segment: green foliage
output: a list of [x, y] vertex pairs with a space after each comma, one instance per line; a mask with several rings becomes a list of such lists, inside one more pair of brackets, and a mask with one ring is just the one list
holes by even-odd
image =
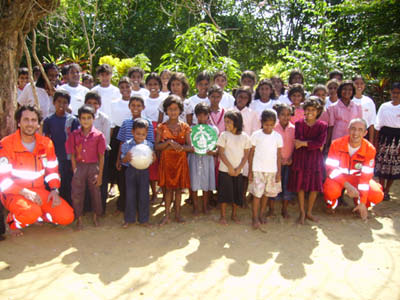
[[191, 88], [192, 95], [195, 91], [195, 79], [198, 73], [204, 70], [213, 73], [219, 70], [225, 71], [228, 78], [228, 89], [237, 85], [237, 82], [240, 77], [240, 71], [238, 62], [228, 57], [220, 56], [217, 51], [219, 43], [226, 40], [226, 36], [224, 32], [217, 29], [213, 24], [202, 23], [190, 28], [184, 34], [176, 36], [174, 51], [166, 54], [161, 57], [162, 63], [157, 69], [159, 71], [166, 69], [173, 71], [179, 71], [185, 73], [188, 78]]
[[261, 79], [269, 78], [267, 79], [269, 79], [274, 76], [278, 76], [284, 80], [285, 81], [287, 80], [289, 75], [289, 71], [287, 68], [286, 64], [282, 61], [278, 61], [278, 62], [274, 64], [266, 63], [262, 68], [259, 75], [261, 81]]

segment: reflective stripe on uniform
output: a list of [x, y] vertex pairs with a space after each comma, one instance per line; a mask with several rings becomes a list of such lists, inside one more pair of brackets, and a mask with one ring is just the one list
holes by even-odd
[[37, 171], [39, 172], [21, 170], [13, 169], [12, 168], [11, 173], [12, 175], [21, 179], [28, 180], [35, 180], [44, 175], [45, 174], [45, 170]]
[[369, 184], [358, 184], [358, 189], [361, 191], [368, 191], [369, 189]]
[[3, 192], [9, 188], [14, 182], [13, 180], [9, 178], [5, 178], [0, 184], [0, 188], [1, 192]]
[[333, 167], [339, 167], [339, 162], [340, 164], [339, 160], [333, 159], [328, 157], [326, 160], [326, 165]]
[[368, 174], [372, 174], [374, 172], [374, 168], [369, 167], [367, 166], [363, 166], [361, 170], [363, 173]]
[[49, 161], [47, 162], [45, 167], [50, 168], [54, 168], [58, 166], [58, 161], [56, 160], [52, 161]]
[[52, 173], [50, 174], [45, 177], [45, 181], [48, 182], [49, 182], [54, 179], [56, 179], [60, 180], [60, 177], [58, 173]]

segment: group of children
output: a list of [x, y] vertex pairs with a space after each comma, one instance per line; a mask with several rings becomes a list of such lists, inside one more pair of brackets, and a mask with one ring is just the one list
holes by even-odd
[[[59, 193], [74, 206], [78, 229], [82, 227], [82, 216], [85, 200], [90, 198], [96, 226], [99, 217], [105, 210], [109, 184], [117, 184], [120, 195], [117, 201], [117, 210], [124, 212], [124, 228], [138, 220], [140, 224], [149, 225], [149, 207], [157, 198], [157, 185], [161, 187], [165, 204], [165, 215], [160, 224], [168, 224], [171, 220], [171, 203], [174, 208], [174, 221], [184, 222], [181, 212], [181, 201], [183, 189], [188, 189], [195, 215], [201, 210], [207, 214], [211, 197], [216, 189], [221, 212], [220, 223], [227, 224], [226, 209], [228, 204], [232, 205], [231, 219], [238, 223], [237, 208], [246, 204], [248, 191], [252, 197], [252, 222], [254, 229], [266, 222], [266, 216], [274, 214], [275, 200], [282, 200], [282, 216], [288, 218], [287, 205], [297, 195], [300, 209], [299, 222], [304, 223], [305, 219], [317, 221], [312, 211], [318, 193], [322, 191], [324, 176], [324, 157], [332, 140], [347, 134], [348, 123], [355, 118], [363, 118], [367, 121], [369, 133], [366, 138], [373, 142], [376, 111], [374, 102], [363, 94], [365, 83], [362, 77], [358, 76], [351, 81], [342, 81], [343, 74], [338, 71], [332, 72], [326, 85], [317, 85], [310, 96], [303, 88], [304, 78], [300, 71], [294, 69], [289, 76], [289, 88], [285, 89], [283, 80], [278, 77], [260, 80], [256, 88], [256, 74], [250, 70], [242, 73], [240, 85], [229, 94], [224, 89], [228, 82], [224, 72], [217, 72], [213, 77], [206, 72], [200, 72], [196, 79], [197, 94], [186, 99], [189, 91], [188, 81], [183, 73], [164, 71], [159, 75], [155, 73], [148, 74], [144, 82], [144, 71], [136, 67], [130, 69], [126, 77], [121, 78], [117, 88], [111, 84], [112, 68], [107, 65], [100, 65], [96, 74], [100, 83], [90, 90], [80, 84], [77, 75], [81, 71], [79, 65], [71, 64], [64, 73], [66, 82], [51, 95], [54, 106], [43, 123], [43, 133], [53, 139], [58, 159], [62, 185]], [[218, 135], [217, 148], [202, 155], [195, 153], [190, 139], [191, 127], [198, 124], [209, 124]], [[147, 169], [139, 171], [130, 164], [132, 157], [130, 150], [138, 144], [145, 144], [154, 150], [153, 164]], [[21, 105], [28, 101], [22, 97], [28, 87], [24, 88], [18, 100]], [[305, 199], [308, 192], [308, 205], [305, 209]], [[89, 195], [84, 194], [86, 189], [90, 191]], [[197, 194], [202, 190], [202, 198]]]

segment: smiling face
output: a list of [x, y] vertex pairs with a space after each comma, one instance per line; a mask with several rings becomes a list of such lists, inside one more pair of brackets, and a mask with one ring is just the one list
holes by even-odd
[[354, 82], [354, 83], [356, 90], [356, 94], [359, 96], [361, 96], [364, 91], [366, 86], [364, 80], [360, 78], [357, 78]]
[[68, 84], [73, 87], [77, 87], [79, 85], [80, 81], [80, 73], [78, 69], [74, 67], [70, 67], [69, 71], [68, 72]]
[[291, 113], [289, 109], [284, 109], [279, 113], [278, 118], [279, 122], [284, 129], [288, 124], [289, 124], [291, 116]]
[[317, 108], [316, 108], [312, 106], [307, 106], [304, 112], [305, 120], [308, 122], [314, 122], [317, 118], [318, 112]]
[[143, 143], [147, 136], [148, 130], [147, 128], [136, 128], [132, 130], [133, 136], [136, 143], [137, 144]]
[[178, 105], [179, 104], [173, 103], [167, 107], [167, 111], [166, 112], [170, 120], [176, 120], [178, 119], [180, 114], [181, 114], [181, 111]]
[[141, 76], [140, 72], [133, 72], [130, 77], [131, 82], [134, 90], [136, 90], [136, 91], [140, 89], [140, 84], [142, 80], [142, 76]]
[[345, 85], [344, 85], [341, 91], [341, 100], [345, 102], [350, 102], [353, 96], [353, 87], [349, 84]]
[[112, 74], [107, 72], [103, 72], [98, 75], [98, 76], [100, 83], [101, 86], [104, 87], [108, 87], [111, 83]]
[[393, 89], [392, 89], [390, 93], [391, 93], [391, 99], [395, 104], [396, 102], [396, 105], [400, 103], [400, 90], [399, 88], [395, 88]]
[[168, 82], [171, 77], [171, 74], [167, 72], [164, 72], [161, 76], [162, 86], [164, 90], [168, 90], [167, 89]]
[[282, 91], [283, 85], [282, 81], [277, 78], [272, 78], [271, 80], [274, 88], [276, 92], [277, 95], [281, 95]]
[[57, 69], [53, 68], [52, 68], [48, 70], [47, 73], [48, 78], [53, 87], [56, 86], [58, 77], [59, 76], [58, 71]]
[[207, 96], [207, 92], [209, 87], [209, 81], [204, 79], [196, 83], [196, 87], [198, 91], [198, 96], [201, 98], [205, 98]]
[[327, 95], [325, 91], [326, 90], [320, 89], [319, 89], [315, 91], [314, 95], [318, 97], [323, 101], [325, 101], [325, 99]]
[[40, 126], [37, 114], [32, 111], [26, 110], [22, 112], [20, 122], [19, 120], [18, 127], [19, 127], [21, 131], [21, 135], [26, 136], [32, 136], [36, 133]]
[[94, 98], [90, 98], [84, 103], [87, 105], [91, 106], [95, 111], [96, 113], [100, 107], [100, 106], [99, 102], [95, 99]]
[[336, 83], [332, 83], [330, 84], [329, 84], [327, 88], [328, 88], [328, 92], [330, 99], [335, 99], [337, 98], [337, 94], [338, 86]]
[[229, 118], [226, 117], [224, 118], [225, 130], [234, 134], [236, 134], [236, 130], [237, 131], [234, 125], [234, 121]]
[[291, 102], [292, 102], [295, 107], [299, 107], [302, 101], [303, 101], [303, 97], [302, 93], [298, 92], [294, 92], [290, 97]]
[[135, 119], [141, 117], [141, 113], [144, 108], [144, 106], [140, 101], [134, 100], [129, 104], [129, 109], [131, 110], [132, 118]]
[[182, 99], [183, 97], [183, 85], [181, 81], [179, 80], [173, 80], [171, 83], [170, 88], [171, 86], [171, 93], [180, 96]]
[[69, 100], [64, 97], [57, 97], [57, 98], [54, 102], [55, 111], [56, 115], [60, 116], [64, 116], [69, 105], [68, 101]]
[[118, 85], [120, 86], [118, 86], [123, 99], [125, 100], [129, 100], [131, 93], [131, 84], [126, 82], [123, 82]]
[[22, 74], [18, 76], [17, 83], [19, 89], [23, 89], [29, 81], [29, 79], [28, 74]]
[[261, 101], [263, 102], [267, 102], [271, 99], [270, 98], [272, 91], [271, 87], [267, 84], [264, 84], [260, 86], [258, 90], [260, 95]]
[[356, 145], [360, 145], [364, 136], [367, 134], [367, 130], [364, 123], [360, 121], [358, 122], [351, 123], [349, 130], [350, 141], [349, 141], [353, 146]]
[[160, 88], [159, 82], [155, 79], [151, 79], [147, 82], [146, 87], [150, 92], [150, 97], [153, 98], [157, 98], [159, 97], [159, 93], [161, 86]]
[[219, 104], [222, 99], [222, 94], [218, 92], [214, 92], [209, 95], [209, 99], [211, 104], [211, 107], [216, 108], [220, 107], [219, 106]]
[[275, 121], [271, 119], [269, 119], [265, 121], [262, 124], [262, 128], [264, 133], [267, 134], [271, 134], [275, 126]]
[[249, 100], [248, 94], [244, 92], [240, 92], [236, 97], [236, 107], [240, 110], [241, 110], [248, 105], [247, 104], [252, 100], [250, 98]]
[[82, 113], [79, 117], [79, 121], [82, 128], [87, 130], [91, 129], [93, 125], [94, 119], [93, 115], [89, 113]]
[[214, 83], [220, 87], [220, 88], [224, 90], [227, 84], [227, 80], [222, 76], [218, 76], [214, 79]]

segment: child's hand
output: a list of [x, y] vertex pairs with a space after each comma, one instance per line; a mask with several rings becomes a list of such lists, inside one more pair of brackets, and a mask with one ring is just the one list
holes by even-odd
[[228, 174], [231, 176], [236, 176], [235, 173], [235, 169], [231, 167], [228, 167]]
[[235, 168], [235, 175], [233, 176], [239, 176], [241, 173], [241, 169], [237, 168]]
[[307, 146], [307, 142], [303, 141], [302, 141], [295, 139], [295, 148], [298, 149], [302, 147], [303, 147]]
[[96, 186], [100, 187], [102, 184], [102, 176], [98, 175], [97, 176], [95, 179], [95, 182], [94, 182]]
[[275, 178], [275, 182], [277, 183], [281, 182], [281, 174], [279, 173], [277, 173]]

